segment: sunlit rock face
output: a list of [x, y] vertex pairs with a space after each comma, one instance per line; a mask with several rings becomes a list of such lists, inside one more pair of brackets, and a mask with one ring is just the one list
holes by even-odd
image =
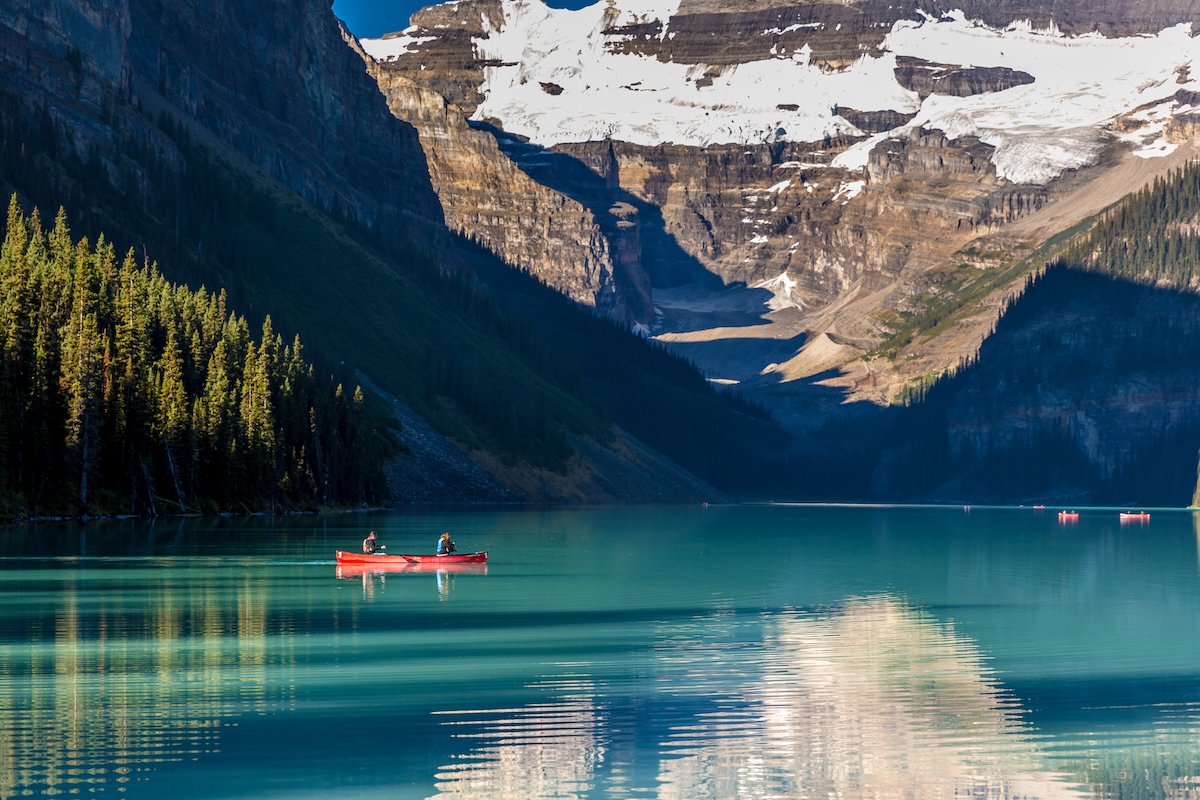
[[387, 62], [376, 62], [364, 54], [370, 72], [378, 82], [394, 115], [416, 127], [448, 227], [488, 248], [506, 262], [531, 273], [578, 302], [626, 324], [646, 324], [653, 318], [648, 279], [642, 270], [636, 213], [605, 213], [603, 205], [593, 208], [565, 194], [538, 183], [502, 152], [494, 135], [470, 128], [462, 111], [435, 90], [415, 83], [411, 76], [395, 69]]
[[[905, 289], [907, 271], [943, 261], [973, 238], [996, 231], [1079, 186], [1079, 171], [1110, 163], [1132, 149], [1149, 158], [1191, 142], [1195, 127], [1163, 123], [1188, 114], [1192, 102], [1178, 92], [1198, 88], [1190, 66], [1200, 54], [1189, 27], [1200, 11], [1199, 2], [1072, 4], [1018, 2], [917, 5], [882, 2], [770, 2], [745, 5], [698, 0], [618, 0], [575, 11], [549, 9], [539, 1], [466, 0], [422, 9], [408, 30], [363, 44], [393, 82], [401, 76], [444, 97], [460, 113], [537, 148], [501, 148], [536, 180], [570, 196], [595, 190], [538, 174], [547, 150], [569, 154], [590, 168], [615, 200], [639, 202], [641, 267], [657, 287], [711, 281], [752, 285], [784, 276], [793, 288], [784, 305], [820, 310], [860, 290]], [[1150, 105], [1159, 109], [1154, 117], [1130, 113]], [[658, 243], [658, 216], [669, 246]]]

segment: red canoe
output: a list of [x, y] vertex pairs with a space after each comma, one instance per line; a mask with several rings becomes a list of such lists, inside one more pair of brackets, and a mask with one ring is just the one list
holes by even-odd
[[372, 554], [357, 553], [348, 551], [335, 551], [335, 558], [338, 564], [364, 564], [375, 565], [398, 564], [447, 564], [486, 563], [488, 556], [487, 551], [465, 554], [454, 554], [441, 556], [433, 555], [412, 555]]

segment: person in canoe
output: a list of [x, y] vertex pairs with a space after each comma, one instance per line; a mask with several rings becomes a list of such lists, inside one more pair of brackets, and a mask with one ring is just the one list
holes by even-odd
[[387, 546], [377, 543], [376, 532], [372, 530], [363, 541], [363, 552], [367, 554], [373, 554], [377, 552], [385, 550]]
[[449, 555], [457, 551], [454, 542], [452, 541], [448, 532], [443, 532], [440, 537], [437, 544], [437, 555], [441, 556], [445, 555]]

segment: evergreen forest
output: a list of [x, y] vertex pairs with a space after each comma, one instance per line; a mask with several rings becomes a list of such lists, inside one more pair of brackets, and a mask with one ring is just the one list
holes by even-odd
[[10, 202], [0, 262], [0, 510], [9, 515], [128, 513], [152, 515], [187, 512], [282, 510], [379, 502], [387, 497], [381, 464], [397, 447], [380, 414], [369, 410], [361, 389], [350, 391], [305, 360], [298, 335], [287, 345], [267, 316], [256, 339], [246, 319], [227, 308], [227, 295], [168, 282], [154, 264], [136, 258], [132, 250], [120, 257], [106, 237], [74, 239], [62, 209], [48, 228], [36, 210], [26, 215], [14, 194]]
[[1200, 288], [1200, 180], [1200, 163], [1192, 162], [1126, 198], [1104, 214], [1091, 231], [1075, 240], [1062, 254], [1060, 262], [1128, 280], [1195, 291]]

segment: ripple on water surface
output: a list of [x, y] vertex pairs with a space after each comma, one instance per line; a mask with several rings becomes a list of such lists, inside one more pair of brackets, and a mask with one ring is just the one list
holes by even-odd
[[627, 670], [624, 679], [568, 671], [538, 687], [558, 701], [515, 708], [458, 711], [442, 719], [467, 749], [438, 772], [438, 789], [442, 797], [588, 796], [599, 785], [601, 796], [777, 798], [782, 797], [939, 797], [1036, 791], [1043, 797], [1084, 796], [1064, 777], [1052, 773], [1013, 700], [1000, 690], [971, 643], [946, 626], [887, 596], [861, 598], [827, 611], [759, 614], [715, 613], [662, 629], [641, 671]]

